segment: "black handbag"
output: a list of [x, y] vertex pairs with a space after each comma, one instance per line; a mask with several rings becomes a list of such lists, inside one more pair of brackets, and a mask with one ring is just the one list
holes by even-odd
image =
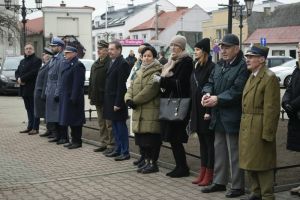
[[[172, 98], [172, 93], [173, 95], [172, 91], [169, 97], [170, 98], [161, 98], [160, 101], [159, 120], [174, 121], [182, 121], [186, 118], [190, 107], [190, 103], [191, 99], [189, 98], [180, 98], [182, 97], [176, 98]], [[181, 88], [179, 85], [177, 79], [176, 81], [177, 90], [179, 95], [180, 97], [181, 95]]]

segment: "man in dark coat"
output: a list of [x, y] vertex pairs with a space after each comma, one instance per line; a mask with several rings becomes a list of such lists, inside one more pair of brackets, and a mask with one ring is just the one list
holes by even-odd
[[64, 51], [65, 59], [64, 63], [61, 69], [61, 84], [59, 96], [60, 103], [59, 106], [59, 125], [66, 127], [70, 126], [71, 130], [72, 141], [69, 144], [63, 145], [69, 149], [74, 149], [82, 147], [82, 139], [81, 141], [82, 133], [82, 127], [85, 122], [84, 103], [84, 90], [85, 70], [85, 66], [78, 60], [77, 53], [77, 48], [70, 46], [66, 46]]
[[242, 93], [249, 74], [243, 54], [239, 47], [239, 41], [238, 37], [232, 34], [228, 34], [223, 37], [221, 44], [220, 42], [221, 50], [222, 60], [216, 65], [209, 78], [209, 82], [204, 86], [203, 91], [205, 94], [202, 99], [202, 105], [205, 107], [212, 107], [212, 116], [210, 126], [215, 132], [215, 143], [214, 141], [215, 151], [214, 176], [212, 184], [202, 189], [202, 192], [207, 193], [219, 191], [225, 191], [228, 180], [229, 167], [230, 167], [232, 184], [231, 189], [226, 194], [227, 199], [240, 196], [244, 194], [244, 172], [239, 167], [239, 154], [238, 147], [240, 122], [242, 113], [241, 106]]
[[122, 47], [120, 43], [116, 41], [109, 43], [109, 55], [111, 59], [110, 67], [107, 72], [107, 76], [105, 86], [104, 104], [103, 115], [105, 119], [112, 120], [112, 126], [114, 137], [115, 135], [116, 146], [115, 150], [111, 153], [105, 155], [108, 157], [116, 157], [115, 160], [120, 161], [130, 159], [129, 151], [129, 147], [128, 130], [126, 123], [126, 119], [128, 118], [128, 110], [125, 104], [124, 100], [124, 96], [126, 92], [126, 81], [129, 75], [130, 71], [130, 66], [126, 61], [121, 54], [122, 50]]
[[[36, 118], [45, 118], [45, 105], [46, 99], [45, 92], [47, 80], [48, 68], [50, 61], [53, 55], [53, 52], [48, 48], [44, 48], [43, 56], [42, 59], [44, 64], [43, 65], [39, 70], [37, 77], [36, 82], [34, 93], [34, 114]], [[36, 134], [39, 132], [35, 132], [33, 131], [28, 134]], [[49, 133], [48, 128], [46, 132], [47, 133]], [[46, 133], [42, 134], [40, 135], [46, 135], [44, 134]]]
[[90, 100], [90, 104], [96, 106], [98, 118], [98, 122], [100, 130], [100, 140], [101, 146], [93, 151], [99, 152], [106, 151], [103, 153], [111, 153], [114, 148], [114, 139], [112, 131], [112, 125], [111, 121], [103, 118], [103, 106], [104, 96], [105, 82], [107, 74], [107, 70], [108, 70], [111, 59], [108, 55], [108, 43], [102, 39], [98, 43], [98, 54], [99, 58], [95, 61], [91, 68], [89, 86], [88, 93], [88, 97]]
[[25, 53], [24, 59], [21, 60], [17, 70], [15, 72], [15, 77], [17, 81], [17, 82], [20, 86], [20, 96], [23, 98], [25, 106], [27, 112], [28, 122], [27, 129], [22, 131], [19, 132], [21, 133], [30, 133], [31, 131], [36, 132], [38, 133], [40, 120], [39, 119], [34, 117], [34, 91], [36, 79], [39, 69], [40, 68], [42, 63], [41, 59], [35, 56], [35, 53], [33, 45], [31, 43], [27, 43], [24, 48], [24, 55]]
[[[49, 140], [49, 142], [56, 142], [59, 144], [66, 143], [66, 131], [67, 131], [65, 127], [59, 127], [59, 85], [60, 67], [64, 60], [63, 50], [65, 45], [63, 41], [58, 37], [54, 37], [50, 45], [52, 51], [54, 55], [49, 64], [48, 68], [48, 72], [46, 90], [46, 119], [47, 125], [52, 134], [53, 139]], [[62, 132], [64, 136], [62, 138]]]

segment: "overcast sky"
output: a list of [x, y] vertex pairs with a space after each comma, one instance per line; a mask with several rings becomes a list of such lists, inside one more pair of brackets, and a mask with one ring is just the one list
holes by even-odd
[[[224, 4], [228, 3], [228, 0], [168, 0], [172, 3], [177, 6], [186, 6], [191, 7], [196, 4], [197, 4], [205, 10], [208, 11], [218, 9], [218, 4]], [[105, 12], [106, 0], [64, 0], [67, 6], [80, 6], [78, 7], [85, 6], [90, 6], [95, 8], [96, 9], [94, 13], [93, 12], [93, 16], [101, 14]], [[117, 8], [126, 7], [128, 3], [132, 3], [131, 2], [130, 0], [109, 0], [110, 4], [115, 6]], [[43, 6], [58, 6], [61, 2], [61, 0], [43, 0]], [[26, 0], [26, 6], [29, 7], [35, 7], [35, 1], [33, 0]], [[134, 4], [140, 4], [144, 3], [151, 2], [151, 0], [134, 0]], [[300, 0], [277, 0], [286, 3], [291, 3], [300, 2]], [[36, 16], [41, 16], [41, 13], [35, 13], [28, 16], [28, 19], [38, 17]], [[261, 0], [255, 0], [255, 4], [261, 3], [263, 1]], [[241, 0], [241, 3], [245, 1]]]

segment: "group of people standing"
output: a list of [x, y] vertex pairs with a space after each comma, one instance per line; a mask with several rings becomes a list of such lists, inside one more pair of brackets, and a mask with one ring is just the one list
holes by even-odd
[[[139, 148], [141, 157], [133, 163], [138, 167], [137, 172], [144, 174], [159, 172], [157, 162], [163, 140], [170, 143], [176, 167], [165, 175], [174, 178], [189, 176], [189, 169], [183, 144], [188, 142], [187, 125], [191, 132], [197, 132], [200, 145], [201, 164], [198, 178], [193, 183], [203, 187], [201, 192], [208, 193], [227, 190], [227, 185], [230, 179], [232, 183], [225, 196], [229, 199], [245, 195], [244, 171], [249, 179], [251, 194], [243, 199], [252, 200], [275, 200], [273, 192], [274, 176], [273, 170], [276, 166], [276, 134], [280, 110], [280, 90], [277, 77], [265, 66], [269, 48], [254, 44], [245, 54], [240, 50], [238, 36], [227, 33], [219, 44], [221, 59], [217, 64], [213, 63], [210, 54], [210, 39], [204, 38], [194, 46], [195, 61], [186, 51], [187, 42], [185, 36], [175, 35], [170, 42], [170, 56], [163, 66], [158, 59], [158, 54], [154, 47], [146, 43], [139, 47], [139, 56], [132, 68], [122, 55], [122, 46], [117, 40], [109, 43], [102, 40], [98, 42], [98, 59], [92, 64], [88, 94], [90, 104], [96, 106], [100, 131], [100, 145], [94, 152], [101, 152], [108, 157], [112, 157], [117, 161], [130, 160], [127, 121], [128, 115], [128, 107], [132, 109], [132, 130], [135, 135], [135, 143]], [[48, 132], [42, 136], [54, 135], [52, 140], [60, 144], [68, 141], [67, 126], [71, 127], [72, 141], [65, 146], [72, 148], [81, 147], [82, 124], [84, 123], [83, 87], [85, 68], [78, 60], [75, 47], [66, 47], [62, 56], [64, 42], [55, 37], [51, 44], [51, 50], [45, 49], [44, 67], [40, 68], [41, 61], [26, 49], [30, 44], [25, 46], [25, 57], [15, 74], [22, 92], [29, 86], [33, 87], [23, 66], [27, 66], [34, 74], [38, 74], [35, 89], [36, 100], [30, 100], [22, 94], [28, 114], [29, 122], [26, 132], [33, 135], [38, 120], [43, 114], [32, 115], [30, 105], [34, 102], [39, 102], [38, 97], [44, 105]], [[299, 151], [299, 97], [299, 66], [293, 74], [292, 81], [283, 98], [282, 105], [289, 117], [288, 136], [288, 149]], [[186, 117], [181, 121], [159, 120], [160, 98], [191, 98], [191, 107]]]
[[[43, 52], [43, 61], [35, 56], [33, 44], [29, 43], [25, 45], [24, 53], [24, 57], [15, 73], [16, 80], [20, 87], [20, 94], [23, 98], [28, 117], [28, 124], [27, 128], [19, 133], [27, 133], [31, 135], [39, 134], [39, 126], [40, 118], [44, 118], [47, 125], [47, 131], [39, 136], [50, 138], [49, 142], [56, 142], [57, 145], [62, 144], [69, 149], [75, 149], [82, 146], [82, 126], [85, 122], [84, 105], [84, 92], [85, 66], [78, 60], [76, 47], [70, 46], [65, 46], [65, 42], [55, 36], [51, 41], [50, 48], [46, 47]], [[72, 139], [69, 141], [68, 127], [70, 127]]]

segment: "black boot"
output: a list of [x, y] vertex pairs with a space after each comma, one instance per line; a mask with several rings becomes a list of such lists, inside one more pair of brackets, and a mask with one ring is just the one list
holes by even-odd
[[132, 164], [137, 166], [141, 163], [145, 163], [145, 160], [143, 155], [141, 155], [139, 159], [133, 162], [134, 163]]
[[167, 173], [166, 172], [166, 176], [173, 176], [173, 175], [175, 172], [175, 170], [176, 172], [178, 167], [176, 165], [175, 168], [171, 171]]
[[145, 164], [139, 168], [137, 170], [138, 173], [142, 173], [143, 169], [149, 166], [150, 164], [151, 166], [150, 160], [147, 159], [145, 162]]
[[189, 168], [187, 166], [181, 167], [181, 166], [177, 168], [174, 172], [169, 175], [171, 178], [175, 178], [186, 177], [190, 175]]
[[146, 174], [158, 172], [159, 170], [157, 163], [158, 162], [154, 162], [152, 161], [149, 163], [151, 164], [142, 169], [141, 173]]

